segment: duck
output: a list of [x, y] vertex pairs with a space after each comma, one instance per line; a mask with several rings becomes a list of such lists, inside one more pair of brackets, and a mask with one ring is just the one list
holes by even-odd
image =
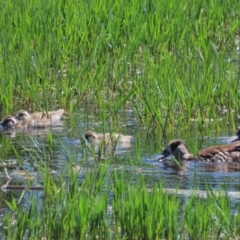
[[102, 143], [107, 144], [111, 142], [112, 143], [116, 143], [114, 142], [121, 144], [128, 144], [131, 142], [132, 136], [120, 134], [114, 133], [115, 134], [107, 133], [97, 133], [93, 131], [88, 131], [84, 133], [84, 135], [85, 139], [90, 143], [96, 145]]
[[228, 143], [239, 141], [240, 141], [240, 128], [236, 133], [236, 135], [234, 136], [229, 137], [227, 140]]
[[10, 115], [8, 116], [6, 116], [0, 123], [0, 129], [3, 130], [7, 130], [14, 129], [20, 127], [21, 123], [21, 122], [17, 120], [14, 116]]
[[9, 130], [20, 129], [37, 128], [45, 128], [50, 126], [53, 124], [51, 120], [49, 119], [36, 120], [29, 118], [31, 119], [25, 120], [18, 120], [16, 117], [9, 115], [2, 120], [0, 124], [0, 129], [3, 130]]
[[164, 159], [170, 155], [172, 155], [174, 156], [176, 160], [180, 161], [181, 160], [192, 160], [194, 159], [194, 155], [190, 153], [189, 152], [185, 143], [185, 142], [179, 139], [175, 139], [175, 140], [170, 141], [167, 146], [160, 155], [158, 159], [159, 160]]
[[45, 116], [44, 112], [36, 112], [31, 114], [24, 110], [20, 110], [16, 113], [15, 118], [20, 121], [27, 120], [31, 118], [31, 119], [40, 120], [45, 118]]
[[65, 110], [63, 109], [59, 109], [55, 111], [41, 112], [35, 112], [31, 114], [24, 110], [19, 110], [15, 116], [16, 119], [19, 120], [25, 121], [30, 119], [37, 120], [50, 119], [52, 121], [57, 121], [61, 120], [65, 112]]
[[186, 145], [183, 140], [175, 139], [177, 140], [170, 141], [166, 148], [163, 151], [158, 159], [158, 160], [162, 160], [170, 155], [174, 156], [176, 160], [180, 161], [181, 160], [193, 160], [207, 162], [240, 162], [240, 141], [234, 142], [229, 144], [212, 146], [204, 148], [198, 151], [196, 158], [195, 158], [193, 154], [189, 153], [189, 152]]

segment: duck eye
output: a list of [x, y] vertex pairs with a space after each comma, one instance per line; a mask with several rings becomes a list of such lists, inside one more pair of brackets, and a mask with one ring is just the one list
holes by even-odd
[[85, 138], [88, 140], [90, 137], [90, 135], [89, 134], [85, 134]]

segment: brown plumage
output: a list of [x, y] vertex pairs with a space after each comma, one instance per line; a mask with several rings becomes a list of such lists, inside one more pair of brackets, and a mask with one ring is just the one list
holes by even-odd
[[235, 142], [225, 145], [218, 145], [209, 147], [199, 150], [196, 158], [194, 158], [193, 154], [189, 153], [186, 144], [181, 140], [173, 140], [168, 144], [166, 148], [161, 154], [159, 158], [159, 160], [165, 158], [171, 154], [172, 155], [178, 160], [192, 160], [196, 159], [197, 161], [216, 162], [240, 162], [240, 140], [239, 142]]
[[60, 109], [55, 111], [41, 112], [35, 112], [31, 114], [30, 115], [27, 111], [23, 110], [18, 111], [15, 117], [16, 117], [17, 120], [27, 120], [31, 119], [36, 120], [50, 119], [52, 121], [57, 121], [61, 120], [65, 112], [64, 109]]
[[199, 161], [218, 162], [240, 162], [240, 141], [239, 141], [224, 145], [218, 145], [209, 147], [199, 150], [198, 155], [197, 153], [197, 158]]

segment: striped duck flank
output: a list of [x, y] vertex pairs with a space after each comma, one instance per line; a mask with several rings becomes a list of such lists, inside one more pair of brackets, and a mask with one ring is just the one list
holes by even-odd
[[23, 110], [18, 111], [15, 117], [19, 120], [24, 121], [32, 119], [33, 120], [37, 120], [50, 119], [52, 121], [58, 121], [62, 119], [64, 113], [65, 113], [64, 109], [60, 109], [56, 111], [40, 112], [35, 112], [31, 114], [30, 115], [27, 111]]
[[239, 141], [224, 145], [218, 145], [209, 147], [199, 150], [198, 155], [198, 159], [196, 159], [200, 161], [215, 162], [240, 162], [240, 141]]
[[159, 160], [163, 159], [169, 156], [169, 155], [173, 155], [176, 159], [177, 160], [192, 160], [196, 159], [196, 161], [211, 162], [240, 162], [240, 140], [239, 142], [235, 142], [225, 145], [218, 145], [209, 147], [199, 150], [196, 158], [194, 158], [193, 154], [189, 153], [186, 144], [181, 140], [172, 140], [168, 145], [164, 151], [160, 154]]

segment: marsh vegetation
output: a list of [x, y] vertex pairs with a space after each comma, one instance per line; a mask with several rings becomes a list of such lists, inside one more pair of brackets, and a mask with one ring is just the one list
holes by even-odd
[[[211, 169], [190, 163], [185, 174], [154, 163], [155, 157], [171, 139], [180, 138], [188, 142], [189, 150], [195, 154], [200, 148], [212, 143], [222, 143], [225, 136], [234, 134], [239, 124], [239, 66], [240, 40], [239, 17], [240, 2], [235, 0], [225, 1], [182, 1], [170, 0], [164, 4], [160, 1], [93, 0], [71, 1], [8, 0], [2, 1], [0, 19], [0, 113], [1, 119], [10, 114], [15, 114], [21, 109], [31, 112], [44, 110], [48, 111], [64, 108], [67, 112], [62, 126], [24, 132], [1, 133], [0, 181], [3, 186], [7, 183], [6, 172], [11, 176], [11, 186], [26, 186], [26, 189], [1, 191], [0, 237], [7, 239], [208, 239], [237, 239], [240, 235], [240, 225], [239, 204], [234, 197], [227, 196], [228, 190], [239, 191], [239, 175], [236, 168], [225, 175], [225, 169], [211, 165]], [[125, 146], [108, 151], [93, 148], [84, 140], [83, 135], [88, 130], [99, 132], [119, 133], [135, 137], [129, 148]], [[203, 189], [207, 192], [205, 200], [194, 194], [181, 197], [175, 193], [169, 193], [164, 190], [168, 186], [172, 188]], [[32, 186], [41, 186], [43, 190], [28, 190]], [[222, 190], [221, 194], [215, 194], [215, 189]]]

